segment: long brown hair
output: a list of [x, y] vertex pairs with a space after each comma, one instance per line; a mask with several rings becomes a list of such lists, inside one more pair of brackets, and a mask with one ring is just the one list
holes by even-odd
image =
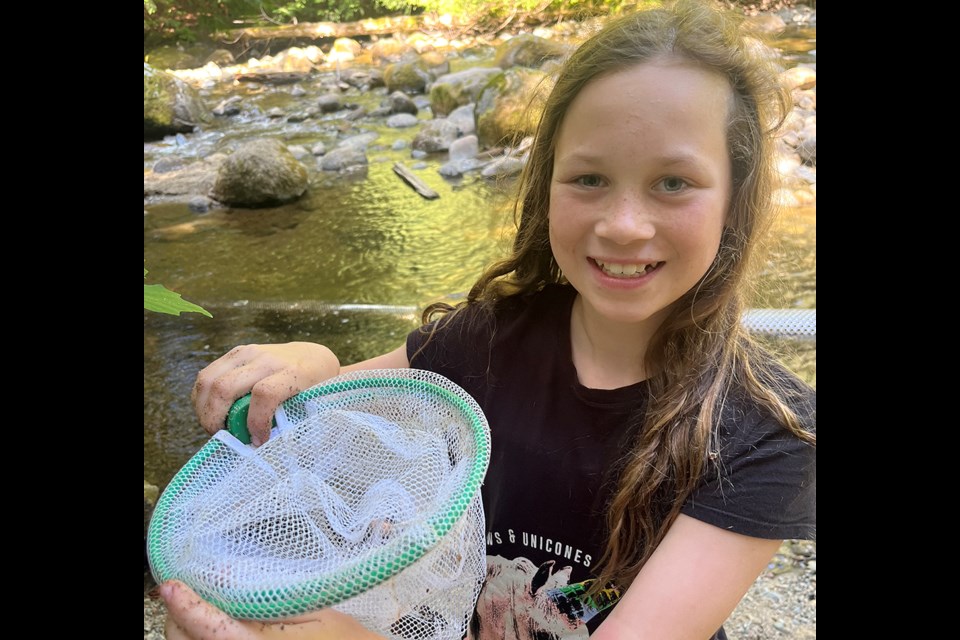
[[[523, 175], [516, 210], [519, 222], [512, 255], [488, 268], [469, 292], [466, 303], [493, 307], [504, 298], [536, 292], [546, 284], [564, 282], [550, 249], [548, 226], [549, 197], [556, 140], [568, 107], [581, 90], [595, 78], [660, 58], [682, 58], [725, 77], [734, 91], [734, 101], [726, 136], [732, 167], [732, 193], [725, 230], [714, 263], [698, 284], [673, 305], [673, 310], [654, 336], [646, 355], [649, 395], [646, 409], [636, 412], [637, 436], [621, 463], [616, 487], [607, 512], [609, 538], [594, 586], [596, 590], [610, 583], [627, 588], [658, 545], [710, 464], [715, 427], [729, 393], [736, 388], [769, 412], [785, 428], [813, 445], [816, 438], [791, 407], [795, 391], [742, 326], [745, 283], [759, 238], [768, 229], [775, 176], [773, 134], [786, 116], [790, 99], [777, 80], [776, 70], [755, 43], [741, 34], [738, 17], [696, 0], [680, 0], [670, 7], [639, 12], [614, 19], [577, 49], [565, 64], [546, 103]], [[444, 309], [435, 305], [424, 311], [425, 323]]]

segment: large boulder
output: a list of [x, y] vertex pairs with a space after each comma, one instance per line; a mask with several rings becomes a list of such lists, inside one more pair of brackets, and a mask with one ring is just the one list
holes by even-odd
[[197, 92], [189, 85], [172, 75], [154, 68], [144, 62], [144, 140], [155, 140], [171, 134], [192, 132], [197, 125], [212, 120], [212, 116]]
[[522, 34], [508, 40], [497, 47], [494, 60], [494, 64], [504, 69], [519, 66], [531, 68], [539, 68], [545, 61], [564, 57], [571, 51], [570, 47], [530, 34]]
[[507, 70], [490, 80], [481, 93], [476, 104], [475, 113], [477, 133], [481, 146], [485, 148], [504, 146], [514, 146], [523, 138], [535, 132], [546, 96], [552, 87], [552, 79], [541, 71], [519, 67]]
[[243, 143], [221, 164], [213, 190], [212, 196], [219, 201], [232, 206], [253, 208], [274, 205], [295, 200], [305, 192], [308, 184], [308, 175], [306, 169], [288, 150], [284, 144], [275, 139], [262, 138]]
[[455, 109], [460, 106], [476, 102], [480, 93], [488, 82], [502, 71], [499, 67], [476, 67], [438, 77], [431, 87], [429, 92], [431, 110], [436, 115], [447, 115]]
[[384, 72], [384, 81], [388, 92], [400, 91], [409, 94], [423, 93], [427, 83], [433, 79], [425, 62], [419, 57], [411, 59], [405, 59], [387, 66]]

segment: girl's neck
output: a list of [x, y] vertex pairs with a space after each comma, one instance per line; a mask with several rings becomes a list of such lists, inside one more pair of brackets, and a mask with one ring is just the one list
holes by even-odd
[[571, 346], [573, 363], [580, 383], [589, 388], [602, 389], [612, 389], [624, 387], [647, 379], [649, 375], [645, 367], [645, 357], [650, 340], [659, 323], [652, 321], [636, 324], [623, 324], [606, 321], [585, 309], [582, 298], [578, 295], [574, 302], [571, 315]]

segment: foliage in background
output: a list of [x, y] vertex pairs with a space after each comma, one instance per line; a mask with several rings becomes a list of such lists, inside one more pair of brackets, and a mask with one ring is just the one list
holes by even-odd
[[144, 30], [145, 48], [169, 41], [194, 42], [215, 31], [244, 26], [260, 26], [320, 21], [344, 22], [387, 15], [433, 13], [469, 16], [479, 23], [491, 23], [510, 16], [535, 15], [548, 22], [551, 16], [567, 16], [579, 14], [615, 13], [627, 6], [650, 4], [658, 0], [512, 0], [144, 0]]
[[383, 15], [389, 11], [376, 0], [144, 0], [144, 35], [145, 47], [171, 41], [194, 42], [216, 31], [243, 26], [264, 26], [272, 24], [288, 24], [296, 22], [327, 21], [342, 22]]
[[[212, 314], [198, 305], [182, 299], [180, 294], [167, 289], [162, 285], [156, 284], [150, 285], [144, 284], [144, 309], [178, 316], [184, 312], [197, 312], [212, 318]], [[144, 279], [148, 273], [147, 269], [144, 269]]]

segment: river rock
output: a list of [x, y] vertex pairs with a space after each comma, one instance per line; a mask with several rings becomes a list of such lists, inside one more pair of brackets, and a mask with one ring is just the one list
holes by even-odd
[[415, 137], [412, 143], [413, 149], [428, 153], [432, 153], [448, 150], [453, 142], [459, 137], [460, 133], [456, 124], [444, 118], [440, 118], [425, 122]]
[[388, 127], [395, 128], [406, 128], [416, 126], [419, 121], [416, 116], [408, 113], [398, 113], [400, 114], [395, 114], [388, 117], [385, 122]]
[[213, 109], [212, 112], [215, 116], [229, 116], [239, 114], [241, 110], [242, 97], [237, 95], [233, 95], [219, 102]]
[[342, 106], [341, 96], [336, 93], [329, 93], [319, 96], [317, 103], [322, 113], [331, 113], [340, 110]]
[[287, 149], [279, 140], [262, 138], [247, 142], [238, 147], [223, 163], [218, 172], [212, 195], [216, 200], [232, 206], [243, 207], [256, 207], [273, 205], [294, 200], [305, 192], [308, 182], [307, 170]]
[[223, 49], [217, 49], [208, 55], [203, 64], [213, 63], [221, 67], [237, 64], [233, 55], [229, 50]]
[[447, 120], [456, 125], [461, 136], [469, 135], [475, 133], [476, 129], [475, 116], [475, 103], [470, 103], [454, 110], [447, 116]]
[[377, 62], [393, 63], [401, 60], [405, 54], [413, 51], [413, 48], [408, 43], [392, 38], [384, 38], [372, 44], [370, 48], [370, 52], [373, 60]]
[[277, 54], [273, 60], [276, 69], [285, 72], [309, 74], [315, 67], [315, 62], [310, 54], [305, 49], [298, 47], [291, 47]]
[[415, 115], [419, 112], [419, 109], [414, 101], [406, 94], [400, 91], [394, 91], [382, 102], [382, 106], [388, 107], [390, 113], [398, 114], [403, 113]]
[[531, 68], [538, 68], [547, 60], [565, 57], [572, 49], [568, 46], [530, 34], [522, 34], [508, 40], [497, 47], [494, 64], [503, 69], [519, 66]]
[[786, 28], [786, 22], [781, 16], [775, 13], [763, 13], [752, 16], [747, 16], [744, 21], [746, 28], [756, 33], [770, 36], [778, 34]]
[[552, 87], [552, 80], [541, 71], [519, 67], [507, 70], [490, 80], [481, 93], [475, 107], [475, 118], [478, 136], [482, 147], [487, 148], [513, 145], [525, 136], [531, 135], [535, 132], [544, 100]]
[[335, 40], [327, 57], [329, 60], [340, 62], [353, 60], [361, 54], [362, 50], [362, 46], [358, 41], [351, 38], [342, 37]]
[[389, 92], [400, 91], [408, 94], [423, 93], [428, 81], [433, 79], [424, 61], [419, 56], [415, 59], [405, 60], [388, 65], [384, 71], [384, 81]]
[[790, 89], [808, 90], [816, 86], [816, 69], [804, 66], [797, 66], [784, 71], [781, 75], [782, 82]]
[[212, 120], [212, 116], [196, 90], [175, 76], [156, 69], [144, 62], [144, 140], [155, 140], [171, 134], [192, 132], [197, 125]]
[[205, 195], [213, 189], [219, 169], [226, 157], [224, 154], [217, 153], [181, 167], [161, 167], [162, 172], [152, 171], [144, 174], [144, 197], [162, 196], [167, 197]]
[[364, 69], [351, 68], [342, 70], [340, 76], [343, 82], [362, 91], [368, 91], [376, 88], [385, 86], [383, 70], [375, 68]]
[[476, 135], [467, 135], [452, 142], [449, 148], [449, 157], [451, 161], [460, 160], [470, 158], [475, 158], [479, 152], [479, 143]]
[[457, 107], [471, 103], [475, 103], [486, 84], [495, 76], [503, 71], [498, 67], [475, 67], [458, 72], [446, 74], [437, 78], [431, 86], [429, 94], [431, 111], [436, 115], [447, 115]]
[[320, 159], [320, 168], [325, 171], [343, 171], [353, 167], [363, 166], [368, 164], [368, 160], [365, 149], [361, 147], [347, 146], [340, 146], [330, 151]]

